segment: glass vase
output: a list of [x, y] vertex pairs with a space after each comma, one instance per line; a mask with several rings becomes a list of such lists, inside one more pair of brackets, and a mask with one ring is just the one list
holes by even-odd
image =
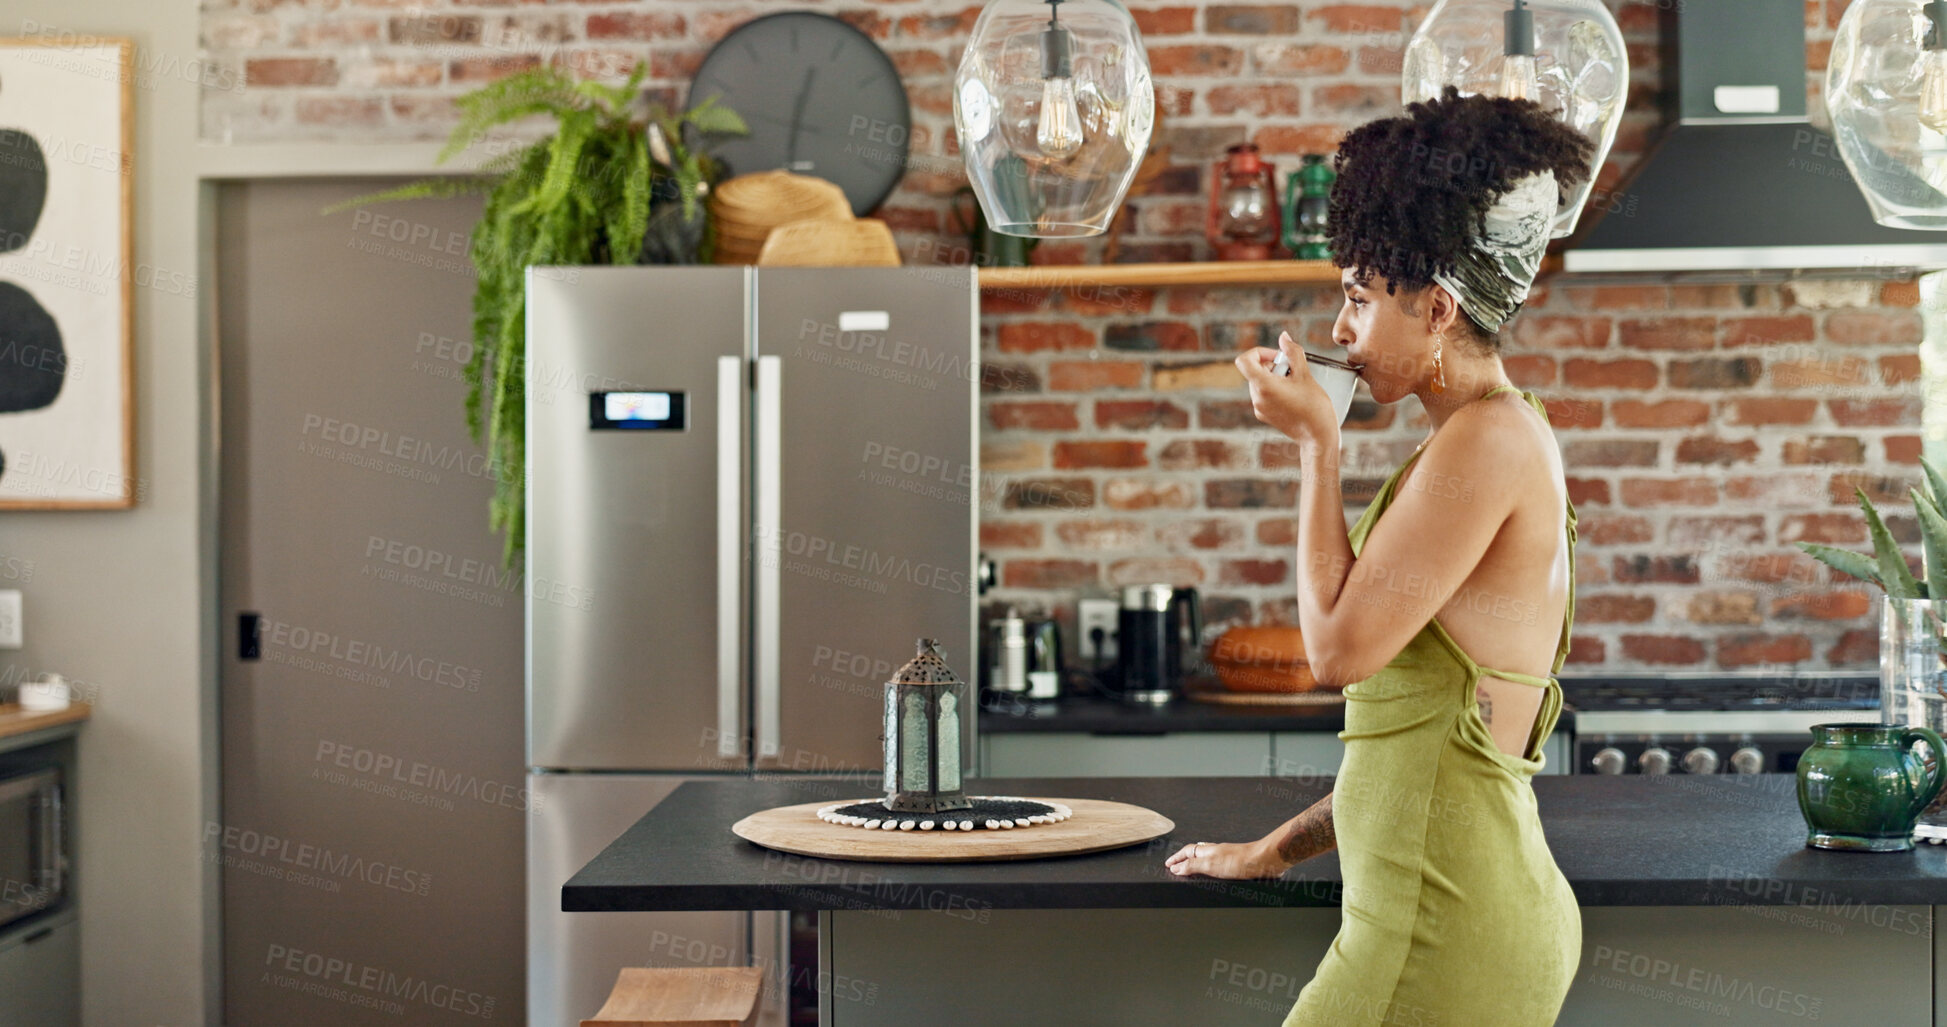
[[[1925, 727], [1939, 733], [1947, 730], [1947, 600], [1881, 597], [1880, 686], [1882, 721], [1884, 725]], [[1947, 841], [1947, 791], [1934, 796], [1915, 823], [1914, 838]], [[1930, 751], [1925, 754], [1929, 763], [1939, 763], [1942, 753]]]

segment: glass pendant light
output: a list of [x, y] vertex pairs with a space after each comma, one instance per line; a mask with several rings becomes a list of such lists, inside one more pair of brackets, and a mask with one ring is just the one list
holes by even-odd
[[992, 230], [1009, 235], [1049, 238], [1087, 236], [1104, 232], [1119, 207], [1147, 149], [1154, 116], [1153, 84], [1137, 27], [1120, 0], [992, 0], [980, 15], [957, 72], [954, 93], [955, 128], [972, 189]]
[[[1450, 84], [1464, 95], [1482, 94], [1532, 100], [1595, 142], [1594, 167], [1598, 172], [1611, 147], [1626, 103], [1629, 73], [1626, 51], [1617, 23], [1601, 0], [1438, 0], [1407, 46], [1402, 73], [1402, 97], [1408, 103], [1434, 99]], [[1563, 196], [1551, 233], [1558, 238], [1573, 232], [1595, 179], [1593, 175]], [[1429, 155], [1429, 160], [1479, 160], [1478, 154]]]
[[[1827, 71], [1825, 98], [1838, 149], [1878, 224], [1892, 228], [1947, 230], [1947, 2], [1912, 0], [1855, 0], [1843, 16], [1834, 39]], [[1808, 154], [1808, 164], [1829, 154]]]

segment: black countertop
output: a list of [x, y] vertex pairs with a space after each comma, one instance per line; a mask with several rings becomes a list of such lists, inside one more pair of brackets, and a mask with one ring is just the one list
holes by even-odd
[[[730, 825], [750, 813], [777, 806], [868, 797], [875, 789], [858, 778], [774, 778], [686, 782], [570, 879], [561, 892], [565, 911], [790, 909], [1103, 908], [1326, 906], [1339, 904], [1342, 885], [1335, 853], [1307, 860], [1274, 882], [1174, 877], [1162, 865], [1169, 854], [1192, 841], [1239, 841], [1261, 836], [1323, 795], [1332, 781], [1270, 778], [1007, 778], [970, 781], [971, 793], [1096, 798], [1141, 804], [1173, 819], [1178, 829], [1167, 838], [1107, 852], [1019, 861], [966, 863], [881, 863], [804, 857], [763, 848], [731, 834]], [[1853, 853], [1807, 848], [1792, 774], [1690, 776], [1538, 776], [1533, 782], [1551, 850], [1582, 904], [1589, 906], [1758, 904], [1762, 905], [1947, 904], [1947, 848], [1921, 844], [1908, 853]]]
[[[1574, 732], [1579, 709], [1719, 709], [1765, 713], [1776, 708], [1824, 708], [1847, 710], [1878, 710], [1878, 672], [1806, 671], [1767, 671], [1751, 673], [1687, 672], [1627, 672], [1557, 675], [1566, 699], [1556, 729]], [[1217, 705], [1183, 698], [1162, 706], [1127, 703], [1096, 693], [1039, 701], [1007, 694], [982, 693], [979, 730], [992, 733], [1053, 732], [1134, 735], [1197, 732], [1341, 731], [1344, 727], [1344, 703], [1294, 706]], [[1766, 705], [1711, 702], [1712, 693], [1748, 694], [1753, 688], [1766, 691], [1776, 702]], [[1192, 677], [1187, 687], [1202, 689], [1221, 688], [1214, 676]], [[1618, 705], [1614, 696], [1618, 689], [1638, 697]]]
[[[1223, 705], [1183, 699], [1164, 705], [1143, 705], [1095, 696], [1079, 696], [1053, 700], [1031, 700], [1008, 695], [983, 695], [978, 725], [982, 733], [1069, 732], [1117, 735], [1155, 735], [1182, 732], [1338, 732], [1344, 729], [1344, 703], [1284, 706], [1254, 705]], [[1574, 709], [1564, 706], [1556, 730], [1573, 731]]]

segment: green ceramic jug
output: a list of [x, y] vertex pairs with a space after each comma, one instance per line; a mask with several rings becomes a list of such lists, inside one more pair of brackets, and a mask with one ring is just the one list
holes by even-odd
[[[1941, 788], [1947, 752], [1940, 735], [1927, 727], [1865, 724], [1824, 724], [1812, 726], [1813, 745], [1802, 753], [1797, 768], [1797, 798], [1808, 829], [1808, 847], [1874, 852], [1911, 850], [1915, 820]], [[1923, 739], [1932, 747], [1932, 759], [1922, 759], [1910, 746]]]

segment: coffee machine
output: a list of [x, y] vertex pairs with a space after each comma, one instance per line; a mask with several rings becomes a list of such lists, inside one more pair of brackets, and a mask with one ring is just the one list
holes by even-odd
[[1167, 704], [1182, 695], [1184, 682], [1198, 654], [1203, 628], [1198, 590], [1153, 583], [1123, 587], [1118, 615], [1118, 656], [1121, 698], [1134, 703]]

